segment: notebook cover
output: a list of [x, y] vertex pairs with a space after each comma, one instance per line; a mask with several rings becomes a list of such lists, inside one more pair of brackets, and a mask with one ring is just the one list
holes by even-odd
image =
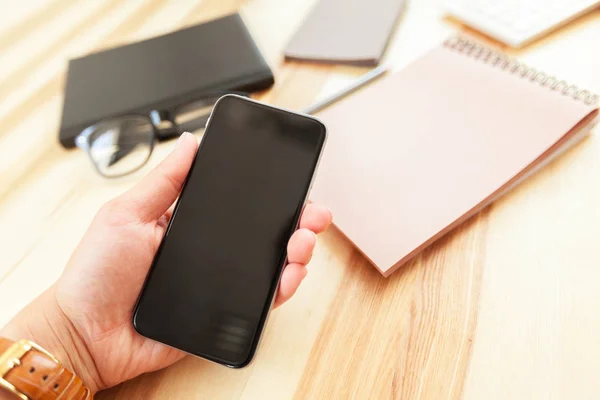
[[273, 74], [253, 40], [242, 19], [237, 13], [225, 17], [136, 43], [92, 54], [69, 62], [59, 142], [66, 147], [73, 147], [75, 138], [83, 129], [103, 119], [125, 114], [135, 113], [148, 114], [151, 110], [168, 108], [194, 100], [203, 94], [224, 91], [251, 91], [265, 89], [273, 84]]
[[328, 141], [311, 194], [311, 200], [329, 205], [333, 212], [335, 224], [386, 277], [438, 238], [490, 202], [512, 184], [553, 154], [591, 122], [598, 110], [585, 102], [592, 96], [558, 81], [550, 81], [538, 74], [532, 83], [524, 68], [498, 60], [480, 47], [464, 49], [449, 44], [436, 48], [401, 71], [380, 79], [361, 91], [327, 109], [317, 116], [328, 126]]
[[405, 0], [379, 0], [375, 1], [355, 0], [320, 0], [311, 11], [289, 43], [284, 52], [287, 59], [298, 59], [312, 61], [361, 65], [377, 65], [382, 57], [397, 20], [405, 4]]

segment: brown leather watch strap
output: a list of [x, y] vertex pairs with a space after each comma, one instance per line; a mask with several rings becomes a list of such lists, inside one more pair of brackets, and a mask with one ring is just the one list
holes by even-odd
[[25, 340], [16, 342], [0, 337], [0, 390], [5, 390], [14, 394], [16, 399], [49, 400], [61, 399], [66, 400], [86, 400], [92, 397], [89, 389], [84, 386], [80, 378], [64, 367], [52, 356], [34, 343]]

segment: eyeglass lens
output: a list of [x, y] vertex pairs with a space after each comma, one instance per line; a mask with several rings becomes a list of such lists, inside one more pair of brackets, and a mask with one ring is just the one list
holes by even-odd
[[90, 156], [100, 173], [106, 176], [118, 176], [129, 173], [141, 167], [148, 159], [152, 151], [154, 136], [154, 128], [149, 119], [141, 117], [128, 117], [109, 121], [98, 124], [95, 129], [89, 137], [89, 150]]

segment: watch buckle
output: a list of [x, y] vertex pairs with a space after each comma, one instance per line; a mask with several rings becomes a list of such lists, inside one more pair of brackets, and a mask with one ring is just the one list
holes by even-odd
[[27, 396], [20, 392], [9, 382], [5, 380], [5, 376], [14, 368], [21, 365], [21, 360], [27, 353], [33, 349], [39, 351], [58, 363], [58, 361], [48, 352], [33, 342], [24, 339], [14, 343], [2, 354], [0, 354], [0, 388], [4, 388], [21, 399], [24, 400], [30, 400]]

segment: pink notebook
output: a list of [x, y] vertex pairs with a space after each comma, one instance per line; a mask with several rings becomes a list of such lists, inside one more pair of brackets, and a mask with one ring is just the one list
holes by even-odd
[[329, 138], [311, 194], [311, 199], [331, 207], [336, 225], [386, 277], [434, 241], [477, 212], [586, 135], [594, 125], [598, 111], [596, 106], [597, 96], [537, 71], [473, 41], [459, 37], [450, 39], [401, 71], [387, 76], [325, 110], [317, 116], [328, 126]]

